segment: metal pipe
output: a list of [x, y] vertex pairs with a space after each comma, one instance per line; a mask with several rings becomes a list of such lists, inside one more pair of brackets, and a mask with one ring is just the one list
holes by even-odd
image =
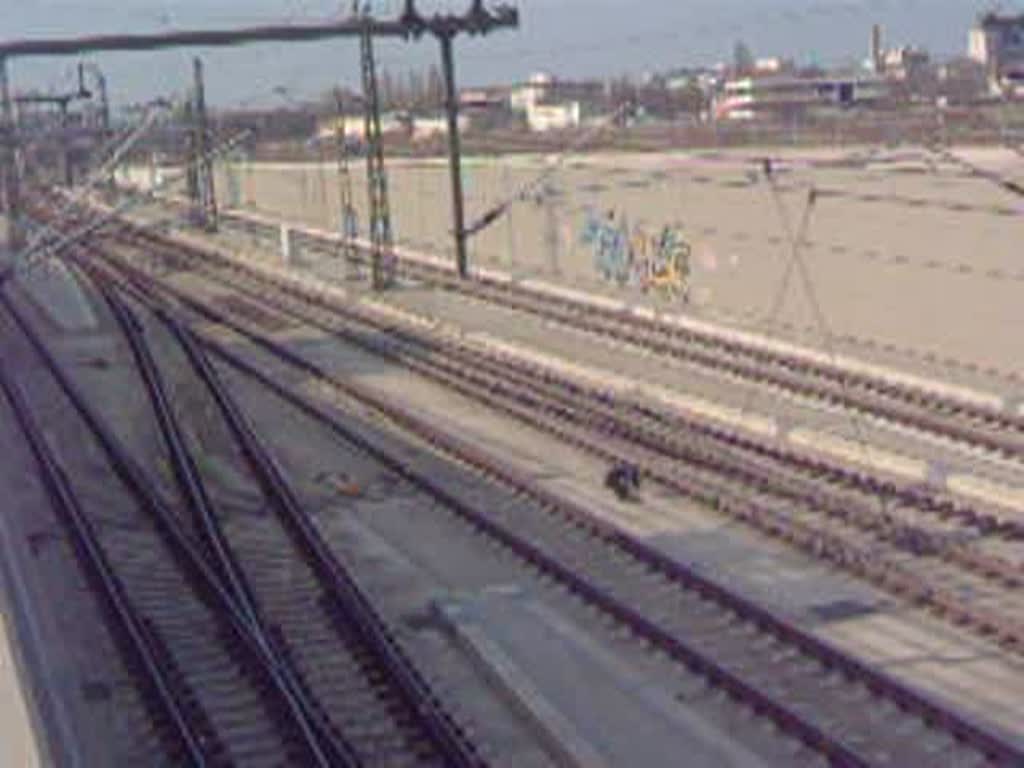
[[354, 14], [350, 19], [326, 23], [266, 25], [234, 29], [184, 30], [157, 33], [101, 35], [66, 38], [47, 38], [13, 41], [0, 45], [0, 57], [61, 56], [103, 51], [144, 51], [178, 47], [220, 47], [262, 42], [298, 42], [322, 40], [341, 37], [358, 37], [368, 30], [372, 36], [409, 38], [417, 38], [428, 30], [437, 34], [439, 30], [484, 35], [496, 29], [519, 27], [518, 10], [504, 4], [492, 12], [485, 9], [482, 0], [474, 0], [470, 13], [460, 16], [438, 14], [427, 20], [416, 11], [414, 0], [407, 0], [402, 16], [396, 20], [378, 21]]
[[213, 161], [208, 152], [209, 138], [208, 118], [206, 105], [203, 63], [199, 57], [194, 57], [194, 124], [196, 153], [199, 213], [198, 219], [201, 226], [208, 231], [216, 232], [218, 224], [218, 218], [213, 166]]
[[453, 223], [457, 268], [460, 278], [468, 277], [468, 262], [465, 223], [464, 196], [461, 165], [461, 141], [459, 129], [459, 102], [455, 79], [453, 48], [453, 34], [443, 33], [437, 36], [441, 46], [442, 60], [446, 90], [446, 109], [448, 125], [449, 153], [452, 189]]
[[105, 51], [146, 51], [177, 47], [220, 47], [262, 42], [294, 42], [324, 40], [339, 37], [359, 37], [368, 23], [373, 36], [404, 37], [409, 33], [408, 25], [400, 21], [381, 21], [352, 19], [338, 22], [297, 25], [292, 24], [260, 26], [234, 29], [190, 30], [155, 33], [87, 36], [72, 38], [57, 38], [14, 41], [0, 45], [0, 57], [63, 56]]

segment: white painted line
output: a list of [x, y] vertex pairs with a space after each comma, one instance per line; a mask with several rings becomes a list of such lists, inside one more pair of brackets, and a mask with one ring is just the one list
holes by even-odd
[[925, 482], [928, 476], [929, 467], [927, 462], [892, 452], [870, 445], [809, 429], [798, 429], [791, 432], [788, 437], [790, 443], [796, 446], [826, 454], [834, 458], [892, 474], [915, 482]]
[[641, 306], [634, 306], [630, 310], [633, 315], [642, 319], [652, 321], [657, 321], [658, 317], [657, 313], [652, 308]]
[[472, 332], [464, 335], [465, 340], [491, 351], [508, 357], [515, 358], [548, 370], [566, 375], [601, 389], [622, 393], [634, 390], [637, 385], [636, 381], [610, 372], [588, 367], [493, 336], [485, 332]]
[[[447, 260], [404, 247], [395, 247], [395, 252], [401, 259], [416, 263], [424, 264], [436, 268], [451, 272], [454, 272], [454, 264]], [[359, 242], [363, 248], [369, 248], [371, 244], [367, 241], [361, 239]]]
[[505, 272], [483, 267], [480, 267], [472, 270], [472, 274], [491, 281], [504, 284], [508, 284], [514, 282], [514, 277], [510, 274]]
[[439, 326], [438, 321], [370, 298], [364, 297], [359, 302], [361, 306], [379, 315], [414, 327], [431, 330]]
[[758, 414], [744, 412], [739, 409], [708, 400], [659, 387], [654, 387], [640, 384], [638, 388], [638, 392], [686, 414], [695, 415], [766, 437], [777, 437], [778, 427], [774, 419]]
[[1024, 512], [1024, 488], [1005, 485], [974, 476], [964, 475], [951, 475], [947, 480], [947, 489], [953, 493], [1018, 511]]
[[626, 311], [630, 308], [626, 302], [580, 291], [535, 280], [528, 280], [521, 283], [522, 287], [548, 295], [578, 303], [599, 307], [614, 311]]

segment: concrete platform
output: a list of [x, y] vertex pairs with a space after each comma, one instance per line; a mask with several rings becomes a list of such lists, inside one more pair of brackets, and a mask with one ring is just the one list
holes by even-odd
[[679, 766], [682, 754], [691, 768], [727, 766], [764, 766], [768, 764], [739, 745], [729, 736], [683, 708], [665, 692], [659, 680], [649, 680], [608, 653], [582, 629], [517, 589], [497, 588], [475, 597], [437, 601], [435, 609], [462, 647], [542, 733], [562, 764], [591, 768], [616, 765]]
[[0, 598], [0, 764], [28, 768], [37, 768], [48, 763], [42, 735], [33, 715], [34, 704], [30, 690], [24, 684], [26, 673], [17, 660], [14, 620], [13, 612], [7, 608], [9, 600]]

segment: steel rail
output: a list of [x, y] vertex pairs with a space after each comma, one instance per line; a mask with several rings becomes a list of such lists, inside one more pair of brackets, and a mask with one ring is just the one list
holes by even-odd
[[275, 647], [251, 590], [220, 525], [217, 513], [173, 409], [161, 373], [138, 320], [130, 309], [102, 283], [96, 284], [123, 331], [135, 359], [138, 370], [146, 388], [171, 459], [172, 469], [198, 521], [201, 534], [228, 591], [242, 614], [247, 618], [254, 641], [260, 646], [268, 664], [275, 668], [272, 675], [294, 722], [302, 734], [312, 760], [322, 766], [358, 766], [360, 762], [352, 745], [333, 736], [286, 657]]
[[[566, 586], [586, 602], [596, 606], [688, 668], [701, 675], [739, 701], [743, 702], [828, 759], [832, 765], [847, 768], [867, 766], [868, 762], [850, 749], [712, 660], [693, 647], [666, 632], [634, 609], [594, 586], [563, 564], [551, 558], [534, 545], [503, 528], [441, 487], [410, 471], [399, 458], [385, 455], [371, 446], [370, 453], [390, 469], [422, 489], [493, 538], [501, 542], [536, 567]], [[189, 332], [179, 327], [179, 332], [203, 358], [200, 345], [280, 394], [281, 390], [272, 386], [272, 380], [222, 347], [196, 340]], [[326, 425], [337, 425], [348, 440], [353, 434], [315, 406], [300, 400], [288, 398], [290, 402], [308, 413], [314, 412]], [[269, 472], [279, 472], [268, 455]], [[368, 446], [364, 440], [354, 443], [362, 448]]]
[[[686, 589], [695, 589], [735, 614], [796, 647], [828, 668], [838, 669], [850, 679], [863, 681], [869, 689], [966, 742], [1003, 766], [1024, 765], [1024, 752], [966, 718], [868, 665], [707, 578], [583, 508], [549, 492], [521, 474], [452, 435], [443, 432], [408, 411], [357, 384], [343, 380], [264, 335], [243, 326], [210, 307], [175, 296], [207, 320], [228, 327], [272, 355], [310, 374], [313, 378], [384, 414], [394, 423], [530, 498], [586, 528]], [[335, 416], [303, 395], [288, 389], [214, 340], [199, 335], [200, 343], [214, 354], [330, 428], [442, 502], [450, 495], [443, 489], [437, 489], [429, 478], [417, 476], [399, 458], [392, 457], [339, 421]], [[464, 509], [475, 520], [477, 513]]]
[[[851, 656], [804, 632], [765, 609], [707, 579], [691, 569], [581, 507], [547, 491], [530, 479], [487, 456], [477, 448], [449, 434], [443, 436], [434, 426], [348, 382], [344, 382], [315, 365], [268, 340], [263, 346], [281, 358], [315, 376], [318, 380], [342, 391], [385, 415], [395, 423], [520, 492], [586, 528], [682, 586], [697, 591], [832, 668], [839, 669], [849, 678], [864, 681], [871, 690], [884, 696], [989, 755], [1011, 766], [1024, 760], [1024, 754], [976, 725]], [[219, 357], [264, 385], [295, 406], [316, 417], [346, 439], [383, 460], [387, 458], [327, 411], [300, 394], [292, 392], [215, 341], [203, 338], [202, 343]], [[400, 457], [385, 463], [392, 469], [445, 502], [444, 493], [438, 494], [429, 479], [410, 475]]]
[[[900, 489], [890, 483], [881, 482], [845, 467], [836, 467], [798, 457], [789, 451], [786, 455], [787, 460], [798, 461], [809, 471], [827, 474], [838, 483], [844, 483], [877, 495], [895, 498], [929, 512], [976, 527], [986, 533], [995, 533], [1016, 538], [1024, 538], [1024, 525], [1011, 520], [1001, 519], [994, 515], [977, 513], [973, 509], [957, 506], [952, 502], [936, 499], [933, 495], [918, 489]], [[686, 428], [699, 431], [717, 440], [727, 440], [742, 449], [760, 453], [768, 451], [778, 455], [782, 451], [759, 444], [689, 420], [676, 419], [676, 424], [682, 423]], [[290, 286], [274, 284], [284, 291], [295, 294], [300, 293]], [[369, 323], [375, 322], [362, 313], [359, 320]], [[254, 280], [273, 282], [266, 278], [252, 274]], [[332, 309], [330, 303], [317, 299], [326, 309]], [[455, 287], [464, 288], [464, 282], [456, 282]], [[389, 332], [400, 332], [400, 329], [389, 328]], [[227, 269], [233, 269], [236, 265], [226, 264]]]
[[80, 560], [115, 621], [123, 648], [131, 654], [149, 689], [151, 707], [158, 705], [182, 751], [181, 757], [197, 768], [216, 762], [215, 752], [220, 748], [217, 743], [211, 743], [194, 729], [195, 716], [189, 716], [182, 700], [186, 695], [167, 673], [161, 659], [162, 651], [156, 648], [151, 630], [147, 628], [145, 619], [138, 615], [100, 545], [96, 533], [58, 460], [49, 446], [21, 388], [8, 373], [5, 366], [0, 365], [0, 383], [41, 472], [41, 478], [55, 508], [70, 534]]
[[[875, 415], [959, 442], [978, 445], [997, 454], [1017, 458], [1024, 456], [1024, 418], [932, 393], [909, 385], [886, 381], [830, 363], [823, 363], [732, 340], [718, 338], [696, 330], [668, 325], [661, 321], [546, 294], [476, 274], [469, 280], [457, 280], [450, 272], [438, 266], [417, 263], [399, 258], [397, 265], [409, 275], [432, 282], [446, 290], [491, 300], [508, 308], [537, 315], [599, 335], [603, 335], [713, 370], [721, 370], [745, 380], [759, 380], [805, 397], [839, 403], [845, 407]], [[948, 422], [948, 413], [960, 413], [986, 429]], [[335, 242], [332, 237], [306, 233], [301, 238], [322, 246]], [[649, 338], [637, 337], [631, 330], [648, 331]], [[995, 433], [995, 429], [1013, 432], [1016, 438]], [[589, 321], [578, 317], [580, 309], [591, 317]], [[733, 355], [736, 359], [722, 359], [721, 354]], [[246, 229], [253, 225], [241, 217]], [[858, 387], [860, 391], [849, 390], [850, 385]], [[226, 219], [240, 218], [229, 213]], [[814, 380], [823, 379], [826, 386]]]
[[[927, 721], [942, 724], [959, 739], [974, 745], [988, 754], [999, 755], [1012, 755], [1007, 760], [1015, 759], [1020, 754], [1012, 752], [1013, 748], [969, 721], [913, 693], [897, 682], [889, 681], [894, 687], [893, 699], [900, 702], [900, 706], [916, 711]], [[207, 318], [233, 327], [248, 338], [271, 352], [278, 345], [259, 335], [232, 325], [230, 321], [225, 321], [224, 316], [207, 309]], [[283, 348], [277, 348], [275, 353], [315, 373], [303, 359], [293, 355]], [[883, 675], [882, 682], [877, 679], [869, 685], [874, 690], [883, 690], [887, 684]], [[823, 662], [829, 666], [850, 669], [854, 668], [831, 662]], [[334, 380], [331, 384], [343, 390], [348, 385]], [[500, 467], [495, 471], [488, 473], [500, 478]], [[165, 286], [161, 286], [161, 291], [170, 290]], [[818, 639], [810, 638], [813, 643], [818, 643]], [[197, 311], [201, 311], [199, 306], [192, 306]], [[320, 371], [320, 376], [328, 376]], [[274, 383], [267, 381], [268, 387]], [[873, 674], [869, 669], [865, 674]], [[688, 492], [693, 489], [684, 489]]]
[[[1024, 458], [1024, 421], [1012, 415], [937, 396], [923, 390], [881, 380], [836, 366], [826, 365], [702, 334], [696, 331], [666, 326], [657, 321], [599, 307], [586, 307], [584, 311], [592, 320], [581, 320], [577, 315], [582, 306], [569, 301], [543, 296], [478, 278], [478, 284], [489, 287], [476, 295], [512, 308], [636, 346], [711, 370], [722, 371], [746, 381], [758, 381], [807, 398], [833, 403], [959, 443], [979, 446], [996, 454], [1016, 459]], [[447, 290], [470, 293], [463, 286], [446, 276], [437, 281]], [[950, 413], [959, 413], [984, 427], [954, 423], [949, 418]], [[637, 328], [651, 335], [643, 339], [635, 334]], [[1004, 430], [1012, 434], [1003, 434], [994, 430]]]
[[217, 606], [218, 613], [238, 643], [238, 652], [247, 654], [255, 665], [266, 677], [271, 686], [280, 692], [287, 691], [273, 658], [268, 658], [245, 617], [241, 614], [232, 597], [224, 588], [217, 573], [210, 566], [181, 529], [174, 513], [151, 483], [144, 471], [109, 427], [97, 414], [75, 382], [70, 378], [36, 331], [4, 291], [0, 290], [0, 301], [10, 313], [103, 449], [118, 476], [152, 517], [179, 564], [190, 576], [197, 589]]
[[[736, 698], [747, 703], [813, 748], [827, 754], [834, 765], [860, 765], [858, 755], [844, 751], [843, 746], [829, 743], [826, 736], [776, 702], [765, 702], [766, 697], [703, 655], [665, 632], [628, 606], [594, 587], [528, 542], [503, 529], [426, 478], [411, 472], [401, 460], [386, 454], [341, 424], [330, 414], [308, 400], [291, 392], [223, 347], [203, 338], [201, 343], [220, 357], [326, 425], [455, 511], [463, 518], [509, 547], [530, 562], [567, 586], [585, 600], [599, 607], [667, 653], [670, 657], [703, 675]], [[323, 379], [329, 375], [282, 348], [277, 351], [292, 364], [302, 364], [305, 370]], [[420, 435], [437, 444], [437, 433], [419, 423]], [[381, 403], [362, 393], [366, 403], [380, 409]], [[461, 445], [460, 459], [467, 457], [468, 446]], [[385, 410], [390, 418], [399, 418], [392, 410]], [[514, 485], [521, 493], [529, 485]], [[556, 510], [562, 508], [561, 501], [554, 501]]]
[[[1024, 525], [959, 506], [920, 490], [906, 490], [850, 470], [807, 459], [775, 447], [765, 445], [682, 419], [666, 419], [652, 410], [591, 394], [589, 399], [602, 401], [597, 405], [556, 393], [549, 395], [563, 404], [567, 416], [580, 420], [579, 410], [598, 417], [603, 431], [628, 438], [650, 450], [704, 466], [720, 474], [731, 473], [754, 488], [767, 481], [778, 485], [779, 470], [748, 467], [740, 456], [728, 455], [719, 467], [711, 467], [706, 452], [623, 421], [622, 414], [610, 412], [615, 408], [632, 407], [645, 422], [655, 421], [660, 426], [681, 427], [714, 440], [717, 444], [776, 461], [813, 477], [785, 478], [786, 490], [779, 492], [789, 497], [806, 492], [806, 484], [825, 475], [834, 486], [842, 486], [870, 496], [910, 504], [919, 512], [976, 527], [983, 532], [1018, 538], [1024, 535]], [[424, 374], [423, 368], [439, 369], [451, 376], [474, 377], [481, 386], [500, 386], [511, 383], [509, 372], [518, 371], [535, 389], [539, 378], [551, 385], [587, 394], [583, 387], [553, 381], [553, 375], [540, 370], [527, 370], [519, 363], [493, 360], [479, 351], [454, 342], [428, 342], [410, 331], [350, 307], [342, 309], [318, 297], [305, 297], [332, 313], [342, 313], [346, 318], [431, 352], [445, 351], [474, 358], [474, 365], [457, 370], [434, 355], [427, 362], [352, 335], [332, 325], [300, 313], [264, 295], [235, 284], [234, 289], [270, 303], [285, 314], [379, 354], [384, 354]], [[889, 521], [864, 507], [815, 494], [827, 515], [866, 531], [897, 548], [917, 554], [923, 550], [933, 550], [952, 563], [1013, 588], [1024, 580], [1024, 569], [998, 558], [985, 558], [966, 545], [950, 547], [943, 540], [914, 525]], [[501, 384], [489, 385], [480, 378], [488, 368]], [[294, 289], [281, 285], [281, 290], [294, 294]], [[437, 377], [436, 371], [428, 370], [425, 375]]]
[[[433, 357], [404, 356], [358, 333], [349, 332], [279, 304], [263, 293], [256, 297], [277, 306], [280, 311], [374, 353], [388, 357], [471, 398], [500, 409], [519, 420], [610, 462], [631, 457], [643, 467], [649, 476], [677, 492], [711, 506], [762, 531], [866, 579], [903, 598], [922, 605], [986, 637], [996, 636], [1003, 645], [1023, 651], [1024, 628], [993, 612], [964, 605], [955, 592], [929, 584], [893, 563], [874, 563], [874, 555], [863, 548], [852, 548], [841, 538], [794, 520], [784, 521], [765, 507], [747, 500], [733, 488], [724, 484], [728, 473], [702, 457], [687, 459], [722, 477], [713, 484], [681, 479], [662, 471], [645, 456], [638, 457], [625, 454], [620, 448], [609, 448], [606, 439], [597, 440], [556, 426], [554, 421], [539, 418], [539, 414], [556, 415], [561, 421], [568, 417], [531, 393], [509, 392], [504, 376], [496, 383], [481, 380], [474, 366], [454, 366]], [[961, 567], [1014, 588], [1021, 582], [1021, 572], [1004, 561], [990, 561], [969, 551], [947, 552], [947, 559]], [[874, 532], [864, 515], [832, 503], [825, 513]], [[202, 314], [206, 305], [166, 285], [162, 290], [175, 296], [179, 302]], [[335, 313], [352, 314], [353, 310], [335, 307], [318, 295], [303, 295], [304, 299]], [[400, 335], [404, 332], [385, 324], [376, 328], [383, 333]], [[776, 481], [757, 476], [757, 488]], [[775, 495], [792, 498], [792, 489]], [[812, 507], [818, 504], [817, 496], [809, 497]], [[235, 285], [235, 289], [247, 294], [248, 289]], [[295, 289], [279, 285], [286, 293]], [[504, 401], [493, 396], [504, 393]], [[621, 429], [613, 432], [621, 438]], [[743, 475], [753, 477], [748, 470]]]
[[401, 649], [395, 637], [355, 579], [333, 554], [319, 533], [284, 473], [266, 447], [214, 368], [193, 334], [169, 313], [158, 307], [152, 307], [178, 339], [200, 377], [206, 384], [264, 488], [299, 548], [308, 558], [333, 601], [338, 621], [352, 622], [366, 647], [374, 653], [402, 695], [404, 702], [449, 764], [468, 768], [484, 764], [475, 746], [443, 709], [441, 704]]

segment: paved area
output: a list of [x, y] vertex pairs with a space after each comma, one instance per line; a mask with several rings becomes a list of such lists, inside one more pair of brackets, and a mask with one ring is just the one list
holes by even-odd
[[764, 766], [768, 764], [679, 706], [663, 689], [657, 680], [648, 680], [610, 654], [581, 629], [519, 589], [488, 589], [479, 596], [437, 602], [436, 610], [461, 643], [549, 737], [570, 764], [593, 767], [618, 765], [679, 766], [680, 755], [685, 754], [687, 766]]
[[23, 684], [24, 672], [19, 671], [14, 649], [18, 642], [10, 636], [14, 628], [12, 614], [4, 608], [4, 601], [0, 601], [0, 764], [20, 768], [36, 768], [44, 764], [43, 753], [39, 746], [39, 735], [30, 714], [30, 692]]

